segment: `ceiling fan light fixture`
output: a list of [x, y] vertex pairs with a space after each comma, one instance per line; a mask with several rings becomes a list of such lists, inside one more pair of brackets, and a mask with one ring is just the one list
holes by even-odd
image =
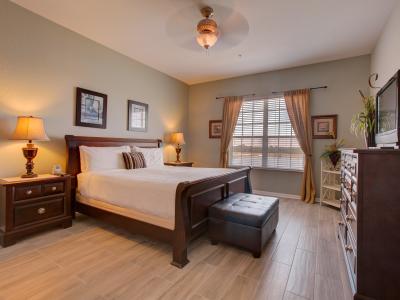
[[214, 46], [218, 39], [218, 35], [216, 33], [210, 32], [209, 33], [205, 32], [206, 33], [199, 33], [197, 36], [197, 42], [199, 45], [207, 50], [213, 46]]
[[213, 46], [217, 41], [219, 36], [218, 27], [217, 23], [213, 20], [209, 18], [214, 14], [212, 7], [205, 7], [200, 10], [202, 14], [205, 18], [200, 21], [197, 25], [197, 29], [198, 33], [196, 40], [199, 45], [207, 50]]

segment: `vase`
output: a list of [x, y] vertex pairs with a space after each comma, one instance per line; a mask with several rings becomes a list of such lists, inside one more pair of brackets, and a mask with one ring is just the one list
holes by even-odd
[[329, 155], [329, 158], [334, 168], [336, 168], [336, 166], [341, 157], [341, 153], [338, 151], [339, 152], [335, 152]]
[[373, 134], [367, 133], [366, 132], [364, 136], [365, 140], [365, 144], [367, 148], [374, 147], [375, 147], [375, 135]]

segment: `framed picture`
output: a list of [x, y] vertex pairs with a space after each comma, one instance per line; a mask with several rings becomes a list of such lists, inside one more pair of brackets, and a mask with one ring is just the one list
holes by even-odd
[[221, 138], [222, 130], [222, 121], [220, 120], [210, 120], [209, 123], [209, 138]]
[[76, 110], [75, 125], [78, 126], [90, 127], [106, 129], [107, 113], [107, 95], [93, 91], [88, 90], [78, 87], [76, 94]]
[[312, 116], [312, 131], [313, 139], [335, 139], [337, 136], [337, 115], [322, 115], [320, 116]]
[[148, 128], [148, 104], [143, 103], [131, 100], [128, 100], [128, 124], [127, 129], [130, 131], [142, 132], [146, 132]]

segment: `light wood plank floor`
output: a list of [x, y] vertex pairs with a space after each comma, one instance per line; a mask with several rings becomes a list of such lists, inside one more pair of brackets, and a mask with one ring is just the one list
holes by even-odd
[[197, 240], [191, 245], [189, 253], [190, 263], [183, 269], [178, 269], [170, 265], [171, 253], [169, 246], [104, 225], [84, 216], [79, 216], [71, 228], [63, 230], [52, 230], [23, 240], [11, 247], [0, 249], [0, 299], [193, 299], [273, 299], [298, 300], [302, 299], [329, 300], [351, 299], [351, 295], [346, 272], [335, 229], [338, 218], [338, 211], [325, 207], [305, 204], [300, 201], [281, 199], [280, 206], [280, 219], [278, 227], [260, 259], [254, 259], [251, 254], [222, 244], [213, 247], [205, 236]]

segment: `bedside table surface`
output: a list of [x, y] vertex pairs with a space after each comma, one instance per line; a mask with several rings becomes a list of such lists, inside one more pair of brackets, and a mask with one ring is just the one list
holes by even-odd
[[46, 180], [54, 179], [59, 178], [63, 178], [68, 176], [70, 175], [58, 176], [60, 175], [45, 174], [41, 174], [36, 177], [31, 178], [13, 177], [4, 178], [0, 178], [0, 183], [3, 184], [10, 184], [22, 182], [32, 182]]
[[164, 165], [176, 166], [185, 165], [191, 165], [195, 163], [192, 162], [183, 161], [179, 162], [165, 162]]

